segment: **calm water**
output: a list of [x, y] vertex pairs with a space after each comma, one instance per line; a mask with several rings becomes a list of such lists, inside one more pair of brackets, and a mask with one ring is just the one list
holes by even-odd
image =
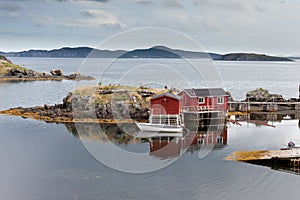
[[[214, 148], [204, 159], [199, 159], [199, 150], [185, 152], [181, 157], [172, 164], [160, 170], [148, 173], [138, 174], [131, 174], [117, 171], [106, 166], [96, 160], [86, 149], [74, 130], [62, 124], [52, 124], [16, 117], [0, 116], [0, 199], [14, 200], [19, 199], [31, 200], [48, 199], [131, 199], [250, 199], [274, 199], [297, 198], [299, 192], [300, 176], [285, 172], [278, 171], [265, 167], [233, 162], [223, 160], [226, 156], [237, 150], [268, 149], [276, 149], [284, 147], [290, 139], [300, 144], [300, 131], [297, 120], [286, 120], [271, 122], [276, 128], [244, 123], [240, 126], [228, 125], [227, 143], [220, 148]], [[299, 63], [281, 63], [217, 62], [216, 64], [221, 74], [225, 88], [232, 91], [234, 97], [238, 99], [244, 98], [245, 92], [258, 87], [264, 87], [275, 93], [281, 93], [288, 97], [298, 97], [298, 77], [300, 73]], [[59, 103], [66, 94], [79, 84], [90, 84], [95, 82], [55, 81], [44, 82], [0, 83], [0, 110], [18, 106], [29, 106]], [[12, 58], [15, 63], [41, 71], [48, 71], [53, 68], [62, 68], [65, 73], [76, 72], [83, 59], [48, 59]], [[145, 152], [145, 156], [161, 159], [151, 155], [149, 142], [126, 142], [118, 140], [120, 148], [132, 151]], [[105, 60], [95, 60], [95, 67], [99, 65], [105, 68]], [[92, 135], [95, 134], [87, 124], [86, 131]], [[176, 65], [176, 61], [162, 60], [166, 63], [171, 62], [171, 65]], [[112, 70], [110, 74], [113, 80], [117, 72]], [[124, 60], [123, 66], [127, 66], [128, 60]], [[89, 71], [94, 74], [93, 70]]]
[[[272, 93], [282, 94], [286, 98], [299, 97], [299, 87], [300, 61], [292, 62], [229, 62], [219, 61], [211, 63], [207, 61], [197, 60], [192, 60], [188, 61], [173, 59], [139, 59], [135, 60], [121, 59], [114, 61], [110, 59], [90, 59], [86, 60], [82, 59], [38, 58], [10, 58], [16, 63], [40, 71], [49, 71], [55, 68], [60, 68], [67, 74], [79, 71], [87, 75], [91, 75], [105, 83], [118, 83], [123, 81], [128, 84], [141, 84], [150, 78], [152, 81], [167, 80], [166, 83], [169, 87], [176, 85], [176, 81], [187, 83], [182, 80], [189, 79], [192, 87], [200, 87], [207, 86], [203, 77], [195, 76], [195, 71], [192, 69], [191, 64], [200, 63], [200, 70], [210, 73], [220, 73], [211, 77], [217, 79], [217, 86], [221, 86], [232, 93], [233, 99], [240, 100], [245, 99], [246, 92], [261, 87], [267, 89]], [[194, 79], [198, 79], [197, 85], [193, 85]], [[160, 68], [159, 74], [153, 69]], [[136, 82], [130, 82], [133, 78]], [[186, 86], [182, 84], [178, 88]], [[171, 68], [175, 68], [175, 73]], [[211, 70], [211, 68], [216, 68], [216, 70]], [[209, 74], [200, 74], [204, 76]]]

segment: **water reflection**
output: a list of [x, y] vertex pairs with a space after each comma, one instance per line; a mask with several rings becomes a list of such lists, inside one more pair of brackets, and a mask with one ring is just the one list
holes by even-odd
[[[197, 153], [203, 150], [214, 150], [222, 148], [228, 144], [228, 128], [226, 123], [217, 120], [209, 120], [209, 123], [204, 125], [198, 123], [192, 128], [181, 134], [176, 133], [144, 132], [140, 132], [138, 128], [134, 123], [114, 124], [76, 123], [76, 125], [71, 123], [66, 124], [67, 129], [76, 137], [80, 138], [82, 140], [102, 143], [111, 142], [120, 148], [130, 152], [139, 153], [145, 153], [152, 157], [161, 160], [178, 158], [185, 153]], [[272, 114], [250, 114], [252, 115], [235, 116], [237, 121], [242, 121], [256, 124], [257, 127], [263, 126], [267, 124], [271, 125], [273, 121], [276, 126], [283, 120], [295, 119], [295, 118], [300, 117], [300, 115], [291, 115], [290, 118], [284, 118], [284, 115]], [[282, 170], [300, 173], [293, 168], [271, 164], [273, 165], [268, 166], [274, 169]], [[300, 126], [300, 121], [297, 125]]]
[[265, 121], [280, 122], [283, 120], [293, 120], [297, 119], [300, 120], [300, 110], [299, 113], [295, 113], [287, 114], [288, 113], [281, 114], [275, 113], [277, 114], [271, 113], [252, 113], [245, 115], [236, 116], [238, 120], [244, 121], [249, 120], [258, 120]]
[[[278, 171], [300, 175], [300, 166], [298, 161], [298, 163], [294, 163], [293, 160], [295, 160], [290, 158], [282, 159], [279, 160], [275, 158], [274, 159], [264, 160], [259, 160], [248, 162], [247, 163], [256, 165], [268, 167], [272, 169], [272, 170], [276, 170]], [[299, 160], [298, 157], [297, 160]]]
[[157, 135], [157, 136], [146, 138], [149, 140], [150, 148], [150, 154], [161, 159], [167, 159], [172, 157], [176, 157], [180, 156], [187, 151], [192, 153], [195, 151], [199, 151], [202, 147], [209, 146], [213, 146], [213, 148], [221, 148], [227, 144], [227, 129], [225, 125], [222, 129], [218, 130], [200, 131], [199, 132], [193, 131], [189, 132], [183, 137], [162, 136]]
[[209, 147], [213, 149], [221, 148], [227, 145], [227, 138], [228, 130], [226, 124], [215, 126], [208, 125], [203, 127], [197, 131], [186, 130], [183, 134], [165, 133], [144, 132], [140, 132], [137, 126], [133, 123], [121, 124], [102, 124], [86, 123], [78, 124], [69, 123], [65, 124], [67, 128], [74, 136], [84, 140], [106, 142], [110, 141], [122, 148], [125, 146], [135, 144], [143, 144], [147, 143], [149, 144], [148, 148], [143, 150], [131, 148], [129, 150], [135, 152], [148, 151], [150, 156], [153, 156], [159, 159], [166, 159], [179, 157], [186, 152], [194, 153], [196, 151], [200, 151], [201, 148]]
[[[276, 130], [269, 132], [274, 134], [278, 133], [281, 135], [268, 135], [267, 130], [266, 128], [263, 136], [261, 141], [272, 141], [272, 145], [277, 146], [282, 150], [286, 149], [285, 146], [291, 138], [296, 140], [297, 143], [297, 132], [295, 132], [295, 129], [290, 129], [286, 127], [289, 126], [293, 127], [297, 125], [300, 130], [300, 110], [299, 113], [283, 113], [285, 114], [277, 113], [253, 113], [246, 115], [235, 116], [235, 120], [238, 122], [242, 122], [253, 123], [258, 128], [262, 126], [271, 126], [275, 127], [276, 124]], [[300, 159], [298, 158], [292, 158], [288, 157], [279, 159], [275, 157], [271, 159], [266, 159], [250, 161], [247, 161], [247, 163], [256, 165], [261, 166], [268, 167], [273, 170], [295, 174], [300, 176], [300, 162], [293, 162], [294, 159]], [[270, 149], [274, 149], [272, 148], [259, 147], [257, 149], [261, 150]], [[282, 131], [287, 132], [292, 132], [287, 134], [289, 136], [285, 137], [283, 135]], [[292, 124], [287, 121], [296, 122], [293, 126], [289, 125]], [[278, 146], [275, 144], [281, 142]]]
[[298, 166], [289, 167], [279, 166], [272, 166], [271, 169], [280, 171], [294, 174], [299, 175], [300, 175], [300, 167]]
[[133, 136], [137, 134], [139, 131], [138, 127], [134, 124], [133, 123], [115, 124], [105, 124], [85, 123], [66, 123], [65, 125], [69, 132], [71, 132], [74, 136], [84, 140], [97, 141], [104, 141], [104, 142], [109, 140], [114, 143], [117, 144], [126, 144], [136, 143], [136, 140], [134, 140]]
[[277, 122], [281, 123], [282, 121], [289, 120], [298, 120], [298, 126], [300, 130], [300, 110], [299, 113], [287, 114], [288, 113], [281, 114], [275, 113], [277, 114], [271, 113], [249, 113], [251, 114], [241, 115], [231, 116], [231, 119], [233, 119], [237, 121], [238, 122], [247, 122], [256, 124], [256, 126], [261, 126], [265, 125], [269, 126], [273, 126], [274, 123]]

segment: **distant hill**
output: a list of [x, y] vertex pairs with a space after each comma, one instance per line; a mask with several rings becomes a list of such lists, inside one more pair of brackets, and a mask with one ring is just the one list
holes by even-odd
[[181, 58], [194, 59], [212, 58], [214, 60], [237, 61], [293, 61], [288, 58], [271, 56], [258, 54], [242, 53], [235, 53], [227, 54], [223, 55], [215, 53], [195, 52], [176, 49], [171, 49], [167, 47], [163, 46], [156, 46], [146, 49], [138, 49], [130, 51], [120, 50], [110, 51], [112, 50], [103, 50], [95, 49], [88, 47], [78, 47], [74, 48], [66, 47], [60, 49], [48, 50], [33, 50], [18, 52], [0, 52], [0, 55], [3, 55], [7, 57], [38, 57], [73, 58], [84, 58], [88, 56], [94, 58], [162, 58], [177, 59]]
[[230, 53], [232, 54], [227, 54], [223, 55], [219, 58], [216, 60], [240, 61], [294, 61], [290, 59], [289, 58], [281, 57], [270, 56], [262, 54], [246, 53]]
[[8, 57], [43, 57], [64, 58], [84, 58], [88, 56], [92, 57], [103, 58], [118, 57], [126, 52], [127, 51], [115, 50], [117, 51], [103, 50], [99, 50], [88, 47], [75, 47], [77, 48], [63, 47], [65, 48], [50, 50], [33, 50], [18, 52], [10, 52], [6, 53], [4, 52], [0, 52], [0, 54], [5, 56]]
[[178, 58], [185, 58], [194, 59], [209, 58], [209, 55], [212, 59], [216, 59], [221, 57], [221, 55], [219, 54], [211, 53], [197, 52], [187, 51], [175, 49], [171, 49], [167, 47], [161, 46], [154, 46], [154, 47], [147, 49], [138, 49], [131, 51], [128, 52], [122, 55], [121, 58]]
[[291, 56], [287, 58], [290, 58], [288, 59], [295, 60], [299, 60], [300, 58], [300, 56]]

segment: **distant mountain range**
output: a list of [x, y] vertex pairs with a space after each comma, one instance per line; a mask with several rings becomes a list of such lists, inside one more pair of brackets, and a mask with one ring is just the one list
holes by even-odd
[[278, 57], [259, 54], [247, 53], [234, 53], [222, 55], [223, 54], [210, 53], [198, 52], [181, 50], [177, 49], [173, 49], [163, 46], [156, 46], [146, 49], [138, 49], [130, 51], [120, 50], [110, 51], [112, 50], [103, 50], [95, 49], [88, 47], [78, 47], [74, 48], [66, 47], [60, 49], [48, 50], [33, 50], [18, 52], [0, 52], [0, 55], [3, 55], [7, 57], [39, 57], [62, 58], [83, 58], [87, 57], [96, 58], [160, 58], [177, 59], [181, 58], [194, 59], [211, 58], [214, 60], [242, 61], [292, 61], [294, 60], [284, 57]]

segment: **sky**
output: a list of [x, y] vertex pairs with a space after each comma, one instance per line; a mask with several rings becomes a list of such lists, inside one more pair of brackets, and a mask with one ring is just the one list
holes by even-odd
[[[263, 53], [273, 55], [300, 55], [300, 28], [299, 24], [300, 16], [300, 0], [294, 0], [203, 0], [103, 0], [0, 0], [0, 51], [19, 51], [33, 49], [57, 49], [63, 47], [75, 47], [82, 46], [97, 47], [102, 42], [113, 36], [136, 28], [141, 29], [145, 27], [157, 27], [177, 31], [191, 38], [203, 47], [206, 51], [219, 53], [246, 52]], [[124, 49], [129, 50], [134, 47], [125, 41], [109, 48], [113, 49]], [[178, 42], [174, 37], [174, 43]]]

